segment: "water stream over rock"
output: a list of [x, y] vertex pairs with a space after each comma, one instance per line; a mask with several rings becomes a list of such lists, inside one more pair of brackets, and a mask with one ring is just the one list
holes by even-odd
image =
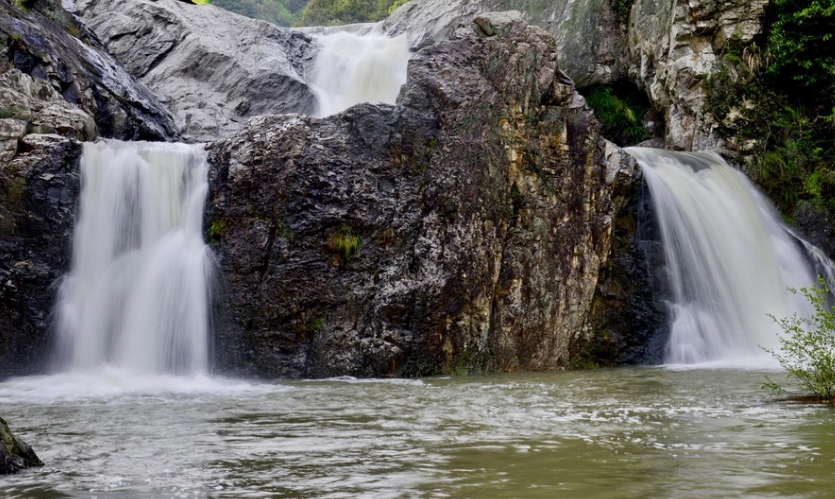
[[96, 368], [108, 363], [147, 373], [202, 371], [208, 369], [209, 287], [212, 277], [213, 259], [202, 237], [202, 219], [207, 186], [207, 162], [202, 146], [137, 142], [106, 141], [85, 144], [81, 167], [82, 187], [79, 218], [74, 235], [72, 269], [63, 281], [56, 315], [61, 359], [74, 368]]
[[814, 251], [814, 270], [809, 253], [815, 248], [789, 231], [782, 223], [777, 212], [742, 173], [730, 167], [715, 153], [687, 153], [628, 147], [628, 152], [640, 162], [651, 196], [654, 214], [659, 223], [669, 281], [673, 296], [670, 306], [671, 330], [664, 361], [674, 364], [717, 363], [767, 365], [772, 359], [761, 349], [777, 347], [779, 328], [769, 316], [784, 317], [796, 312], [808, 316], [812, 310], [803, 298], [790, 292], [789, 288], [813, 287], [816, 283], [815, 272], [832, 275], [833, 263]]

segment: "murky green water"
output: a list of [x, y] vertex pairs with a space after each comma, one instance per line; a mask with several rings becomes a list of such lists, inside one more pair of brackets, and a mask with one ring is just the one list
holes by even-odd
[[835, 496], [835, 410], [778, 402], [760, 388], [763, 372], [731, 370], [670, 370], [657, 367], [598, 371], [411, 380], [330, 380], [262, 384], [202, 378], [135, 378], [116, 371], [11, 380], [0, 384], [0, 412], [18, 434], [34, 445], [46, 467], [0, 480], [0, 497], [36, 497], [156, 498], [327, 497], [617, 498], [803, 498]]

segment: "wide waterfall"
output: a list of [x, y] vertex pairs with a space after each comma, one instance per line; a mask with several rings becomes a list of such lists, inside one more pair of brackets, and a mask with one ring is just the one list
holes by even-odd
[[319, 48], [311, 73], [310, 83], [318, 102], [316, 116], [323, 117], [335, 114], [361, 102], [377, 102], [394, 104], [401, 86], [406, 82], [407, 63], [410, 55], [407, 36], [388, 37], [378, 25], [354, 25], [308, 31], [316, 37]]
[[179, 373], [206, 370], [208, 366], [209, 288], [214, 260], [202, 237], [202, 218], [207, 190], [207, 161], [202, 146], [156, 143], [105, 141], [85, 144], [81, 164], [81, 185], [80, 212], [74, 236], [71, 270], [63, 281], [56, 313], [61, 358], [72, 367], [83, 369], [109, 364], [144, 373]]
[[[778, 346], [779, 329], [768, 314], [783, 318], [794, 313], [809, 314], [809, 306], [800, 296], [790, 293], [787, 288], [814, 287], [816, 279], [803, 245], [813, 247], [795, 236], [782, 224], [776, 211], [743, 174], [730, 167], [716, 153], [677, 153], [655, 149], [627, 148], [628, 152], [639, 161], [652, 199], [653, 210], [659, 225], [668, 277], [672, 294], [670, 336], [665, 353], [665, 363], [684, 364], [711, 362], [761, 365], [765, 359], [763, 349]], [[817, 264], [832, 268], [831, 261], [818, 259]]]

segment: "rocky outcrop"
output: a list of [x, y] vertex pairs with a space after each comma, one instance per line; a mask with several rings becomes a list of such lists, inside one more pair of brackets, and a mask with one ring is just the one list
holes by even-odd
[[107, 0], [78, 0], [74, 3], [78, 13], [104, 42], [110, 52], [134, 75], [156, 92], [176, 115], [178, 126], [185, 138], [198, 141], [213, 140], [239, 130], [247, 120], [256, 115], [312, 112], [315, 101], [313, 94], [304, 82], [304, 67], [310, 56], [311, 41], [307, 35], [248, 18], [208, 5], [197, 5], [171, 0], [136, 0], [116, 2]]
[[[61, 121], [82, 119], [76, 111], [73, 118], [67, 115], [67, 108], [75, 107], [93, 117], [99, 135], [128, 140], [166, 140], [176, 136], [173, 120], [166, 109], [145, 86], [137, 82], [111, 57], [93, 34], [52, 0], [27, 0], [23, 2], [0, 1], [0, 74], [13, 68], [51, 87], [48, 107], [37, 111], [42, 115], [31, 125], [44, 131], [44, 127], [67, 126]], [[87, 130], [81, 139], [93, 139], [97, 133]], [[55, 95], [59, 95], [69, 106], [58, 104]], [[55, 106], [61, 107], [60, 117], [48, 114], [58, 110]]]
[[[555, 37], [560, 67], [579, 87], [595, 84], [610, 83], [624, 77], [626, 73], [626, 32], [621, 26], [608, 0], [594, 0], [582, 2], [559, 0], [554, 2], [530, 3], [525, 4], [524, 15], [527, 22], [545, 29]], [[520, 3], [509, 0], [425, 0], [409, 2], [396, 10], [383, 22], [385, 30], [394, 35], [408, 33], [411, 45], [416, 48], [444, 40], [462, 23], [469, 22], [475, 15], [487, 12], [520, 8]]]
[[473, 25], [459, 27], [450, 40], [420, 50], [410, 62], [408, 79], [397, 106], [362, 104], [330, 118], [266, 117], [251, 121], [240, 133], [209, 146], [211, 187], [207, 227], [224, 279], [225, 320], [220, 323], [217, 350], [226, 365], [267, 376], [406, 375], [493, 370], [548, 370], [568, 366], [570, 338], [585, 327], [600, 268], [606, 262], [612, 241], [613, 189], [629, 172], [606, 162], [597, 124], [570, 82], [558, 69], [555, 39], [543, 30], [525, 24], [517, 12], [483, 15]]
[[[617, 214], [613, 224], [614, 232], [611, 257], [602, 270], [592, 305], [590, 320], [586, 329], [574, 337], [570, 347], [572, 367], [579, 368], [660, 363], [669, 332], [665, 301], [668, 297], [662, 247], [656, 224], [650, 210], [650, 200], [644, 188], [640, 173], [636, 171], [634, 175], [624, 177], [615, 183], [613, 198]], [[633, 160], [621, 150], [608, 143], [606, 153], [607, 162], [620, 166], [617, 170], [625, 173], [636, 167]]]
[[45, 465], [37, 456], [31, 447], [13, 434], [4, 420], [0, 417], [0, 475], [15, 473], [26, 468], [40, 466]]
[[13, 374], [25, 374], [39, 371], [47, 359], [51, 312], [56, 301], [59, 280], [69, 267], [74, 209], [79, 187], [78, 166], [82, 150], [80, 142], [53, 134], [28, 134], [17, 140], [17, 153], [9, 162], [0, 161], [0, 378]]
[[666, 119], [665, 139], [669, 148], [681, 150], [700, 150], [721, 148], [721, 140], [714, 134], [712, 117], [704, 109], [707, 94], [705, 84], [709, 76], [722, 68], [722, 60], [734, 44], [739, 47], [749, 42], [762, 31], [762, 21], [768, 0], [736, 0], [721, 2], [717, 0], [677, 0], [672, 2], [653, 0], [636, 0], [631, 12], [629, 31], [629, 78], [646, 91], [654, 107], [664, 112]]

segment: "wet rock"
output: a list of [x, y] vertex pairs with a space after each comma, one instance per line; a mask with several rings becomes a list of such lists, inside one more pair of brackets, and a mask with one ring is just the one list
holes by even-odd
[[4, 420], [0, 417], [0, 475], [15, 473], [26, 468], [40, 466], [45, 465], [37, 456], [31, 447], [13, 434]]
[[185, 138], [193, 140], [212, 140], [239, 130], [249, 118], [262, 114], [307, 113], [312, 111], [315, 101], [313, 94], [304, 82], [304, 68], [312, 54], [310, 37], [302, 33], [274, 26], [266, 22], [252, 19], [209, 5], [196, 5], [168, 0], [136, 0], [121, 2], [94, 0], [77, 0], [75, 4], [79, 14], [104, 42], [108, 49], [134, 75], [156, 92], [175, 113], [178, 126]]
[[384, 28], [391, 34], [407, 33], [412, 46], [418, 48], [446, 39], [460, 24], [468, 22], [477, 15], [487, 12], [520, 9], [525, 19], [530, 23], [545, 29], [555, 37], [560, 67], [579, 87], [616, 81], [626, 76], [626, 31], [619, 23], [608, 0], [595, 0], [580, 2], [564, 0], [540, 3], [528, 2], [523, 6], [511, 0], [424, 0], [409, 2], [396, 10], [384, 21]]
[[630, 364], [657, 364], [661, 362], [668, 335], [667, 313], [664, 300], [669, 297], [663, 263], [663, 253], [657, 227], [650, 210], [650, 201], [635, 161], [609, 142], [606, 151], [607, 162], [619, 165], [622, 178], [615, 182], [616, 188], [612, 196], [617, 210], [615, 221], [611, 257], [603, 268], [593, 301], [590, 320], [586, 329], [572, 338], [571, 351], [571, 363], [574, 368], [600, 367]]
[[557, 67], [556, 41], [545, 31], [521, 22], [515, 14], [485, 14], [473, 24], [459, 27], [449, 40], [422, 49], [410, 61], [408, 79], [396, 106], [361, 104], [331, 118], [265, 117], [250, 121], [241, 132], [208, 146], [211, 166], [207, 231], [222, 269], [225, 309], [216, 347], [224, 367], [267, 376], [396, 376], [457, 372], [561, 369], [569, 365], [569, 339], [586, 327], [599, 274], [610, 253], [616, 208], [611, 196], [619, 184], [635, 173], [621, 163], [607, 163], [597, 123], [570, 81]]
[[[146, 87], [132, 78], [107, 52], [105, 48], [85, 26], [53, 0], [27, 0], [25, 8], [19, 8], [17, 2], [0, 2], [0, 69], [1, 74], [13, 68], [52, 88], [46, 101], [50, 103], [30, 125], [35, 132], [46, 133], [55, 132], [69, 136], [62, 128], [79, 130], [86, 129], [80, 139], [92, 138], [95, 134], [90, 131], [87, 123], [80, 127], [77, 122], [86, 120], [66, 105], [57, 103], [53, 96], [58, 95], [67, 103], [92, 117], [101, 136], [131, 140], [163, 140], [175, 137], [176, 133], [172, 118], [166, 109]], [[12, 78], [19, 83], [22, 79], [16, 73]], [[7, 77], [0, 85], [11, 83]], [[46, 91], [42, 85], [38, 91]]]
[[26, 374], [36, 372], [47, 362], [51, 314], [58, 291], [58, 282], [68, 268], [70, 260], [74, 208], [79, 188], [78, 165], [82, 150], [81, 143], [73, 139], [51, 134], [28, 134], [16, 140], [14, 156], [8, 161], [0, 161], [0, 378], [14, 374]]

